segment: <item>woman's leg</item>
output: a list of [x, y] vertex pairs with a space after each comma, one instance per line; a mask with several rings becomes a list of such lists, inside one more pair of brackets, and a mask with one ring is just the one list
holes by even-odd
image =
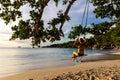
[[74, 61], [78, 55], [77, 56], [77, 52], [73, 52], [72, 57], [73, 62]]

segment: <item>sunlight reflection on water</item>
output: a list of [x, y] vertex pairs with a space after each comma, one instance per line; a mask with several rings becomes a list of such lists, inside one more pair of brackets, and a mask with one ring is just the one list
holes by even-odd
[[[71, 61], [71, 56], [72, 52], [76, 51], [76, 49], [74, 48], [4, 48], [0, 49], [0, 76], [5, 76], [18, 73], [28, 71], [30, 70], [43, 68], [52, 67], [67, 65], [72, 65], [73, 63]], [[112, 50], [110, 50], [106, 51], [108, 50], [103, 51], [99, 50], [93, 50], [95, 51], [88, 49], [86, 49], [85, 52], [87, 54], [95, 54], [111, 52], [116, 52]]]

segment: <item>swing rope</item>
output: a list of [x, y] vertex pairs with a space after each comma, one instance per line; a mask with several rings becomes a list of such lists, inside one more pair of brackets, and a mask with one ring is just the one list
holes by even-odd
[[83, 22], [86, 15], [86, 19], [84, 29], [83, 28], [84, 35], [85, 37], [85, 28], [87, 27], [88, 19], [89, 7], [90, 0], [87, 0], [86, 3], [83, 15], [82, 17], [81, 26], [83, 25]]
[[89, 0], [88, 1], [87, 9], [86, 18], [86, 22], [85, 27], [86, 27], [88, 22], [88, 18], [89, 8]]

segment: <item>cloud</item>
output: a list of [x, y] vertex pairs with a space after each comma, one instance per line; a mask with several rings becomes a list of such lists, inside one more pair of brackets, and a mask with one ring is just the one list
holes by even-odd
[[30, 18], [29, 13], [31, 9], [29, 6], [29, 4], [27, 4], [23, 6], [20, 8], [21, 13], [22, 11], [22, 16], [23, 18], [22, 19], [26, 20]]
[[46, 25], [51, 19], [58, 17], [57, 16], [58, 11], [63, 10], [64, 13], [65, 8], [66, 10], [67, 5], [62, 5], [62, 0], [60, 1], [59, 2], [58, 6], [56, 6], [55, 2], [54, 2], [51, 0], [48, 4], [47, 8], [46, 6], [44, 12], [44, 13], [42, 17], [42, 18], [45, 22]]
[[7, 34], [3, 32], [4, 33], [0, 32], [0, 47], [15, 47], [19, 46], [26, 47], [30, 47], [31, 46], [30, 43], [31, 45], [30, 40], [15, 40], [9, 41], [9, 40], [11, 36], [11, 34], [8, 34], [7, 32]]
[[10, 38], [12, 34], [12, 31], [10, 26], [13, 25], [17, 24], [17, 22], [10, 23], [7, 25], [5, 24], [3, 20], [0, 19], [0, 24], [1, 22], [0, 27], [0, 47], [16, 47], [20, 45], [21, 46], [27, 47], [30, 46], [30, 41], [29, 40], [23, 41], [17, 40], [13, 41], [9, 41]]
[[[77, 1], [73, 4], [75, 5], [72, 5], [72, 7], [69, 13], [69, 15], [71, 19], [71, 20], [65, 23], [63, 29], [64, 30], [71, 29], [71, 27], [78, 25], [80, 25], [81, 24], [84, 11], [85, 7], [86, 0], [75, 0]], [[93, 22], [95, 19], [95, 15], [93, 13], [94, 8], [92, 4], [90, 2], [89, 6], [89, 10], [88, 19], [88, 24], [86, 25], [93, 23]], [[84, 24], [85, 24], [85, 18], [84, 20]], [[86, 18], [86, 17], [87, 16], [83, 17]], [[84, 26], [85, 25], [83, 25], [83, 26]]]
[[45, 10], [44, 13], [42, 17], [42, 19], [46, 20], [44, 21], [47, 22], [51, 20], [51, 19], [57, 17], [57, 13], [58, 9], [57, 8], [53, 2], [50, 2], [46, 8], [45, 6]]
[[[68, 40], [67, 36], [71, 30], [71, 27], [78, 25], [82, 24], [81, 23], [82, 18], [85, 6], [86, 0], [76, 0], [74, 4], [70, 10], [69, 15], [71, 18], [71, 20], [65, 23], [63, 27], [63, 31], [65, 35], [65, 38], [61, 38], [63, 39], [60, 41], [53, 42], [55, 43], [59, 43], [67, 41], [69, 41], [69, 38]], [[9, 26], [13, 25], [17, 25], [18, 21], [13, 23], [10, 23], [7, 27], [4, 23], [4, 21], [0, 20], [0, 35], [1, 33], [0, 38], [1, 36], [0, 41], [0, 47], [1, 45], [4, 46], [20, 46], [18, 45], [23, 46], [30, 46], [31, 42], [30, 38], [29, 40], [21, 40], [23, 41], [17, 40], [13, 41], [9, 41], [9, 39], [12, 34], [11, 26], [10, 28]], [[67, 6], [68, 5], [64, 6], [63, 6], [61, 2], [58, 6], [57, 8], [55, 4], [52, 0], [50, 0], [50, 2], [47, 7], [46, 7], [44, 12], [42, 18], [43, 19], [45, 20], [45, 24], [47, 24], [49, 21], [50, 20], [53, 18], [57, 17], [57, 12], [62, 9], [63, 9], [63, 13], [64, 12]], [[94, 14], [93, 13], [94, 8], [92, 4], [90, 2], [89, 11], [88, 24], [86, 25], [89, 25], [94, 22], [97, 23], [101, 21], [101, 19], [96, 19]], [[24, 15], [23, 14], [23, 19], [25, 19], [25, 20], [31, 17], [29, 17], [29, 11], [32, 9], [30, 9], [28, 4], [22, 7], [21, 8], [20, 10], [22, 11]], [[40, 44], [42, 45], [46, 45], [51, 44], [53, 43], [47, 42], [45, 43]], [[63, 0], [59, 0], [61, 1]]]

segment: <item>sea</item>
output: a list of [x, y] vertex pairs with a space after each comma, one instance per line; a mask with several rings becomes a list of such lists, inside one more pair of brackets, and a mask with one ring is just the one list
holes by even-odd
[[[76, 48], [0, 48], [0, 77], [2, 77], [16, 74], [20, 73], [24, 73], [24, 72], [32, 70], [48, 68], [55, 67], [66, 66], [70, 65], [74, 65], [74, 63], [71, 59], [71, 56], [73, 52], [77, 50]], [[116, 50], [97, 50], [85, 49], [85, 54], [90, 55], [97, 55], [109, 53], [116, 52]]]

